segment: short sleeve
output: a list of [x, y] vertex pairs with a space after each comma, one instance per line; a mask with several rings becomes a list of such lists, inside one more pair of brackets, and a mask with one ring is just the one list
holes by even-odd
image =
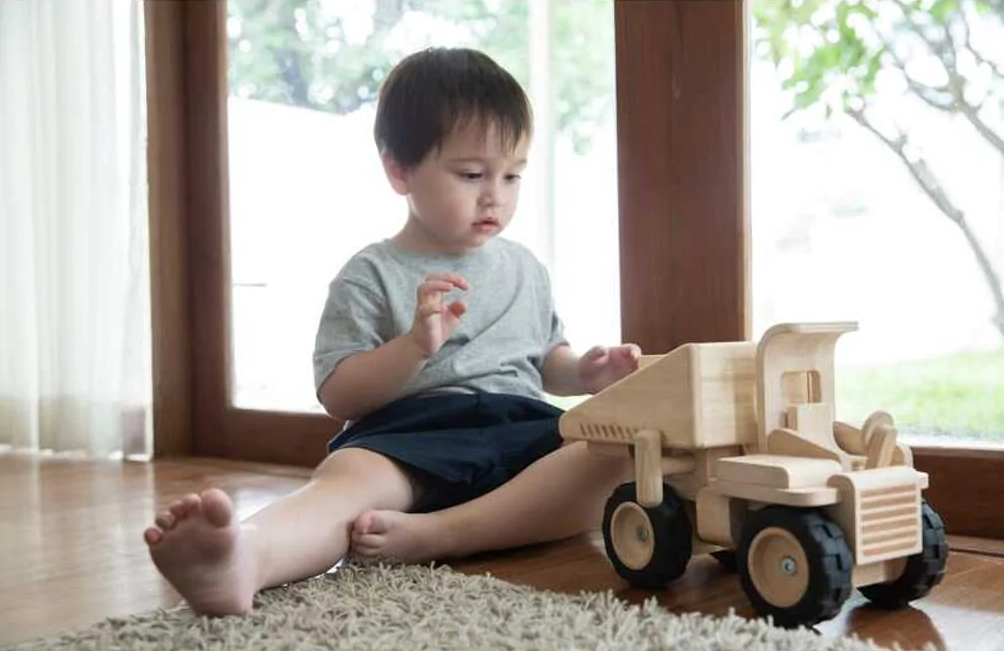
[[556, 347], [569, 344], [565, 336], [563, 323], [554, 308], [552, 303], [549, 336], [545, 346], [545, 358]]
[[340, 276], [330, 283], [328, 296], [320, 320], [316, 337], [313, 364], [315, 390], [319, 395], [321, 387], [341, 361], [354, 354], [379, 348], [385, 341], [387, 313], [385, 301], [379, 293], [356, 281]]

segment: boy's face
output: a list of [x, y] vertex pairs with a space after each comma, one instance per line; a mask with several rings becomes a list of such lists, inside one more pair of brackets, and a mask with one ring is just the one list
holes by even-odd
[[438, 150], [434, 150], [416, 167], [404, 170], [388, 162], [388, 175], [395, 190], [408, 197], [410, 208], [408, 222], [398, 239], [408, 247], [429, 251], [459, 253], [475, 249], [503, 231], [511, 221], [518, 201], [521, 174], [525, 166], [529, 143], [524, 136], [513, 150], [506, 148], [494, 124], [486, 128], [474, 121], [457, 129], [446, 138]]

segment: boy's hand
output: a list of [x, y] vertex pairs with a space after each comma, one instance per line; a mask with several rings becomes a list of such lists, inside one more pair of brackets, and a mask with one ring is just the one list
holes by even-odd
[[446, 294], [456, 288], [468, 290], [467, 282], [460, 276], [450, 273], [435, 273], [427, 276], [417, 291], [417, 305], [414, 323], [408, 334], [419, 348], [425, 357], [430, 357], [436, 353], [455, 331], [461, 317], [466, 311], [466, 304], [461, 300], [457, 300], [447, 305], [444, 300]]
[[584, 389], [589, 393], [594, 394], [637, 370], [641, 350], [636, 344], [625, 344], [619, 346], [611, 347], [597, 346], [592, 348], [580, 358], [578, 366], [580, 381]]

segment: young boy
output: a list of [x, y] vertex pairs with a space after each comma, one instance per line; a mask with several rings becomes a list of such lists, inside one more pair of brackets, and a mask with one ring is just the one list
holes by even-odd
[[368, 246], [351, 259], [332, 283], [318, 331], [314, 361], [318, 397], [330, 414], [350, 423], [329, 445], [329, 453], [306, 486], [238, 524], [230, 498], [217, 488], [184, 497], [159, 515], [144, 535], [155, 565], [197, 612], [218, 615], [250, 611], [256, 591], [325, 572], [349, 551], [359, 556], [421, 562], [569, 537], [597, 526], [608, 494], [632, 473], [628, 461], [589, 454], [582, 443], [563, 446], [556, 427], [561, 411], [542, 401], [544, 390], [556, 395], [592, 394], [635, 370], [640, 352], [635, 345], [594, 348], [580, 358], [569, 349], [554, 309], [546, 270], [525, 247], [497, 237], [508, 225], [515, 210], [531, 134], [531, 110], [519, 83], [484, 54], [465, 49], [430, 49], [403, 59], [385, 80], [379, 100], [374, 134], [391, 188], [408, 200], [407, 223], [393, 238]]

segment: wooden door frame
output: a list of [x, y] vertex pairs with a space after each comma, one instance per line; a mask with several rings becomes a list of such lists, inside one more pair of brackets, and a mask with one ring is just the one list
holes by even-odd
[[232, 361], [227, 342], [230, 329], [230, 267], [226, 124], [227, 112], [225, 2], [145, 1], [147, 41], [151, 246], [154, 391], [154, 456], [199, 456], [312, 466], [324, 456], [325, 444], [340, 424], [322, 415], [280, 413], [233, 408], [229, 402]]
[[[615, 1], [622, 324], [624, 339], [639, 343], [647, 351], [667, 351], [684, 342], [749, 339], [751, 328], [746, 61], [744, 5], [737, 1], [678, 0], [671, 2]], [[340, 424], [324, 416], [236, 409], [228, 403], [231, 360], [226, 343], [230, 325], [229, 229], [227, 195], [225, 2], [146, 1], [148, 83], [155, 445], [155, 456], [202, 456], [312, 466], [324, 456], [325, 443]], [[1003, 538], [1004, 452], [914, 448], [916, 466], [932, 475], [927, 497], [943, 515], [953, 533]]]

